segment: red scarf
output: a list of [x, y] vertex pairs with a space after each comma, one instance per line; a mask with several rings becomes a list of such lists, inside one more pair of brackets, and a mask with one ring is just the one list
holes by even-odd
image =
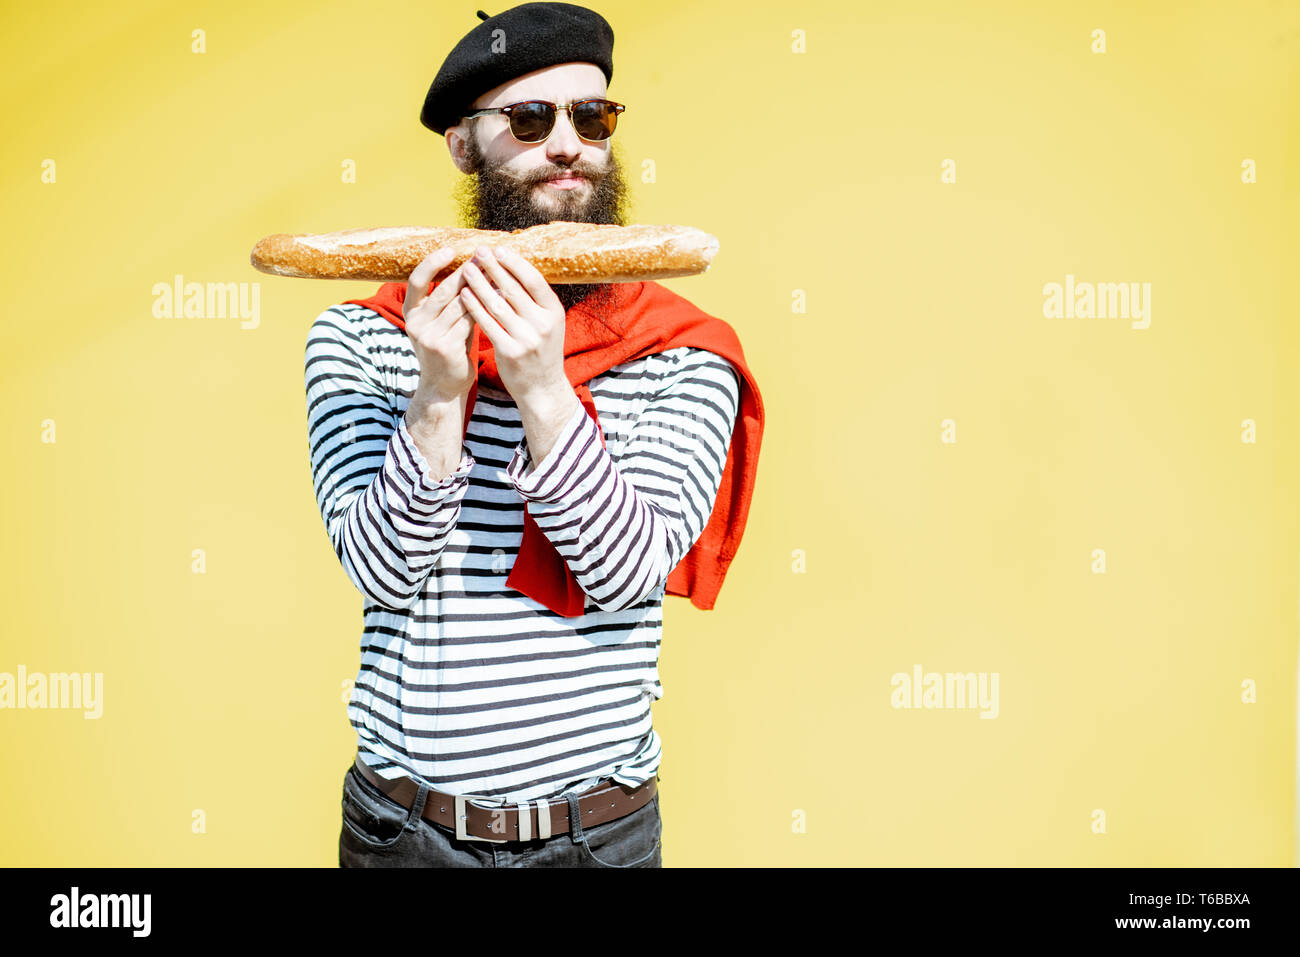
[[[746, 364], [739, 339], [729, 324], [708, 314], [656, 282], [615, 283], [614, 322], [570, 323], [566, 329], [564, 369], [587, 413], [600, 424], [586, 381], [614, 366], [679, 346], [704, 348], [732, 362], [740, 376], [740, 405], [714, 507], [703, 533], [666, 579], [666, 593], [686, 597], [699, 609], [711, 610], [741, 540], [754, 487], [764, 420], [761, 394]], [[522, 545], [505, 583], [565, 617], [575, 617], [584, 613], [585, 595], [567, 565], [525, 507]], [[403, 306], [406, 284], [386, 282], [372, 298], [345, 301], [368, 307], [404, 330]], [[473, 337], [479, 378], [502, 390], [490, 340], [478, 328]], [[465, 416], [467, 430], [477, 392], [477, 381], [470, 388]], [[580, 302], [570, 309], [593, 315]]]

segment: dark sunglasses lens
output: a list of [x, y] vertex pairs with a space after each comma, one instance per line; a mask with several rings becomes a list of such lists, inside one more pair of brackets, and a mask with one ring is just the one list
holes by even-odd
[[583, 138], [597, 141], [609, 138], [614, 131], [618, 114], [611, 103], [590, 101], [577, 104], [573, 110], [572, 117], [575, 130]]
[[555, 123], [555, 110], [545, 103], [525, 103], [512, 108], [509, 119], [512, 133], [519, 140], [525, 142], [538, 142], [546, 138]]

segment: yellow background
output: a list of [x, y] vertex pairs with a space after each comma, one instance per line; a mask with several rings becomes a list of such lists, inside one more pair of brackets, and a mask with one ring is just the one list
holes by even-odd
[[[655, 722], [666, 747], [661, 778], [665, 865], [1293, 865], [1300, 566], [1296, 271], [1300, 11], [1295, 3], [605, 3], [597, 6], [616, 31], [613, 98], [628, 105], [616, 139], [633, 185], [633, 222], [689, 223], [718, 235], [722, 247], [709, 274], [665, 283], [738, 330], [766, 402], [767, 426], [748, 532], [713, 612], [668, 598]], [[362, 602], [332, 553], [310, 486], [302, 366], [307, 327], [325, 307], [378, 285], [271, 278], [248, 266], [251, 245], [265, 234], [452, 221], [454, 173], [444, 143], [416, 120], [425, 89], [450, 47], [477, 22], [475, 3], [7, 4], [0, 18], [5, 307], [0, 408], [6, 442], [1, 670], [103, 672], [105, 712], [1, 711], [0, 863], [11, 865], [336, 865], [340, 786], [356, 742], [343, 703], [357, 666]], [[890, 677], [918, 663], [927, 671], [998, 672], [1000, 714], [891, 708]], [[1042, 317], [1044, 283], [1151, 282], [1152, 324]], [[189, 282], [260, 282], [260, 320], [153, 318], [153, 285], [180, 274]], [[1241, 183], [1242, 159], [1256, 160], [1258, 183]], [[1257, 682], [1258, 703], [1241, 702], [1242, 680]], [[957, 183], [940, 182], [942, 160], [956, 161]], [[1258, 442], [1241, 442], [1242, 420], [1257, 422]], [[1107, 573], [1092, 573], [1094, 548], [1106, 549]], [[1091, 53], [1093, 29], [1106, 30], [1106, 53]], [[206, 53], [191, 52], [192, 30], [206, 30]], [[941, 443], [942, 420], [955, 421], [957, 442]]]

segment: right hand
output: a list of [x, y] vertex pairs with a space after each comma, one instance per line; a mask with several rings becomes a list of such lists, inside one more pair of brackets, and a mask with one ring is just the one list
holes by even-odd
[[452, 249], [444, 248], [430, 254], [413, 271], [408, 281], [403, 310], [407, 333], [412, 342], [420, 367], [418, 389], [431, 401], [453, 401], [467, 392], [478, 376], [470, 361], [470, 348], [477, 324], [465, 310], [459, 292], [465, 285], [461, 266], [443, 280], [427, 296], [423, 294], [437, 274], [449, 264], [454, 257]]

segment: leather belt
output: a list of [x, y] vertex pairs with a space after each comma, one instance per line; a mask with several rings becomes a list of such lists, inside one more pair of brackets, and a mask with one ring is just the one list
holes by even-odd
[[[486, 806], [474, 804], [474, 800], [493, 800], [481, 795], [453, 795], [429, 789], [422, 813], [423, 818], [455, 832], [459, 839], [497, 843], [543, 839], [569, 832], [569, 804], [566, 798], [542, 799], [510, 805]], [[657, 793], [657, 776], [632, 789], [608, 779], [577, 796], [582, 826], [590, 827], [620, 818], [646, 805]], [[418, 794], [418, 785], [406, 775], [389, 781], [375, 774], [358, 755], [354, 763], [356, 771], [389, 798], [409, 810]]]

